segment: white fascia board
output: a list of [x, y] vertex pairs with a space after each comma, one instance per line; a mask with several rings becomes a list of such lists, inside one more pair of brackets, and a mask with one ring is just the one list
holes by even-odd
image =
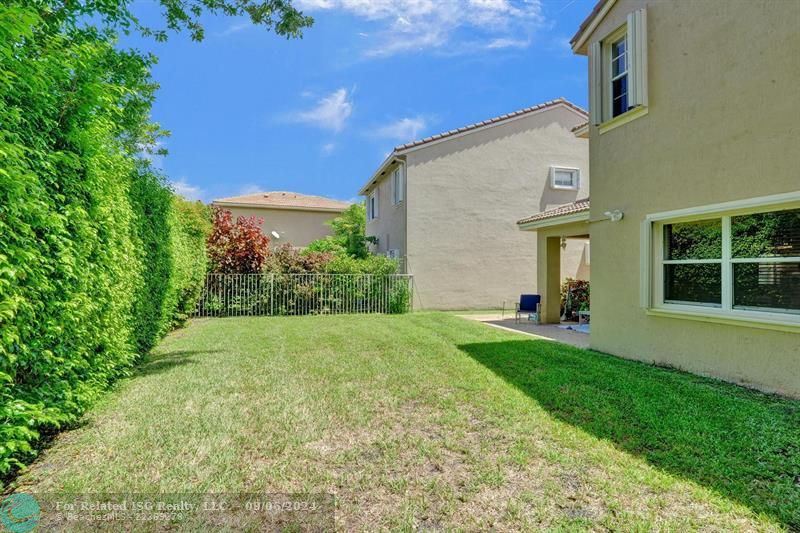
[[375, 172], [361, 188], [358, 193], [359, 196], [366, 196], [371, 187], [377, 184], [384, 176], [391, 165], [396, 162], [402, 162], [403, 160], [398, 157], [401, 153], [395, 150], [384, 160]]
[[592, 20], [585, 30], [581, 33], [579, 37], [572, 46], [573, 53], [580, 54], [580, 51], [585, 44], [589, 37], [589, 36], [593, 34], [597, 27], [602, 21], [615, 4], [617, 0], [610, 0]]

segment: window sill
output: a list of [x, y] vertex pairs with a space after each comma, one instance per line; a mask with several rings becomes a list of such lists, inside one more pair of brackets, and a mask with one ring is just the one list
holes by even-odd
[[551, 189], [555, 190], [564, 191], [578, 191], [580, 187], [572, 186], [571, 187], [565, 186], [559, 186], [551, 185]]
[[648, 107], [644, 106], [638, 106], [622, 114], [598, 125], [598, 130], [599, 134], [603, 134], [616, 128], [648, 114]]
[[762, 317], [750, 315], [739, 315], [718, 313], [706, 311], [692, 311], [673, 309], [656, 308], [646, 309], [647, 316], [682, 319], [736, 326], [796, 333], [800, 333], [800, 321], [792, 320], [791, 315], [787, 315], [787, 320], [774, 319], [770, 317]]

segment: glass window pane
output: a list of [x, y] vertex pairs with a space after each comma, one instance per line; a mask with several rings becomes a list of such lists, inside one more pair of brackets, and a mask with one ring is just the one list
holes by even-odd
[[721, 264], [670, 264], [664, 266], [664, 299], [666, 303], [705, 304], [717, 307], [721, 306]]
[[627, 94], [623, 94], [623, 95], [613, 101], [612, 116], [615, 117], [624, 113], [628, 110], [628, 105]]
[[565, 170], [555, 170], [555, 185], [560, 186], [570, 187], [574, 186], [574, 172]]
[[623, 38], [617, 41], [612, 44], [612, 51], [611, 49], [612, 59], [626, 52], [626, 38]]
[[627, 74], [617, 79], [612, 82], [612, 97], [615, 99], [627, 93]]
[[722, 228], [721, 219], [712, 219], [692, 222], [664, 225], [665, 260], [710, 259], [722, 259]]
[[800, 312], [800, 263], [738, 263], [733, 265], [734, 289], [734, 308], [743, 309], [755, 309]]
[[624, 54], [618, 58], [617, 58], [612, 61], [612, 77], [616, 77], [621, 73], [626, 71], [626, 54]]
[[788, 210], [731, 217], [732, 243], [732, 253], [734, 258], [779, 257], [800, 257], [800, 209]]

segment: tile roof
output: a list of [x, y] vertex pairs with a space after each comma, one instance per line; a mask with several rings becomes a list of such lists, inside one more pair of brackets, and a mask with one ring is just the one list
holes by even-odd
[[518, 221], [517, 224], [524, 224], [558, 217], [571, 214], [579, 213], [590, 209], [590, 202], [589, 198], [577, 200], [577, 201], [540, 212], [525, 218]]
[[273, 191], [271, 192], [262, 192], [251, 194], [214, 200], [212, 203], [221, 205], [232, 204], [253, 205], [251, 206], [294, 209], [343, 211], [352, 204], [346, 202], [318, 196], [282, 191]]
[[516, 111], [462, 127], [415, 141], [397, 146], [394, 150], [398, 152], [463, 133], [487, 126], [503, 122], [507, 120], [559, 105], [565, 105], [588, 118], [588, 114], [585, 110], [562, 97], [549, 101]]
[[589, 123], [588, 124], [588, 121], [579, 124], [572, 128], [571, 131], [572, 132], [574, 133], [582, 129], [587, 127]]
[[610, 0], [599, 0], [590, 13], [583, 21], [580, 25], [579, 28], [575, 34], [570, 40], [570, 44], [573, 45], [579, 40], [581, 36], [591, 23], [594, 19], [602, 10], [605, 6]]

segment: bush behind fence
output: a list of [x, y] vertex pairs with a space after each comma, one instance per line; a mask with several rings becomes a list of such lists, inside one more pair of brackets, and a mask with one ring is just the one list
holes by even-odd
[[267, 273], [263, 274], [208, 274], [197, 307], [196, 316], [203, 317], [329, 314], [375, 313], [397, 314], [409, 312], [412, 305], [413, 277], [408, 275], [344, 274], [311, 273], [299, 274]]

